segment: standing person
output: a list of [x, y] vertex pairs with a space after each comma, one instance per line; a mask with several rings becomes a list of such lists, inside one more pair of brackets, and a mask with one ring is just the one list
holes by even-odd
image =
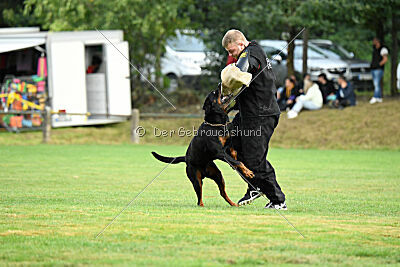
[[252, 185], [258, 187], [258, 191], [249, 185], [246, 193], [244, 197], [237, 202], [239, 206], [248, 204], [252, 202], [260, 196], [259, 190], [267, 196], [270, 201], [265, 207], [286, 210], [285, 196], [276, 180], [275, 170], [267, 159], [268, 147], [270, 139], [279, 121], [280, 111], [277, 103], [275, 82], [271, 64], [260, 45], [254, 41], [248, 42], [243, 33], [237, 30], [228, 30], [222, 40], [222, 45], [230, 55], [238, 60], [236, 65], [241, 71], [251, 73], [253, 78], [248, 87], [237, 96], [236, 101], [239, 112], [231, 123], [243, 131], [256, 130], [261, 129], [261, 134], [256, 136], [241, 136], [233, 141], [238, 151], [238, 155], [246, 166], [254, 172], [255, 176], [252, 180]]
[[97, 73], [98, 72], [100, 67], [102, 63], [102, 59], [99, 56], [95, 55], [92, 58], [92, 64], [88, 66], [86, 73], [89, 74], [93, 73]]
[[384, 66], [388, 59], [388, 49], [382, 44], [381, 40], [376, 37], [373, 40], [373, 52], [371, 66], [371, 73], [373, 78], [374, 88], [374, 96], [370, 100], [370, 104], [379, 103], [383, 101], [382, 99], [383, 95], [381, 83], [383, 77], [384, 71]]

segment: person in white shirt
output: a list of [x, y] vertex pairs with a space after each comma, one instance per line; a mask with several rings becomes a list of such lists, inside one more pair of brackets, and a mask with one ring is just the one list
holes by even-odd
[[373, 38], [373, 52], [371, 64], [371, 73], [373, 78], [374, 88], [374, 95], [370, 100], [370, 104], [381, 103], [383, 94], [382, 89], [381, 82], [383, 77], [384, 71], [384, 66], [388, 59], [388, 49], [383, 45], [382, 44], [381, 40], [377, 38]]
[[304, 108], [310, 110], [317, 110], [322, 108], [323, 104], [323, 99], [322, 94], [317, 83], [315, 83], [308, 79], [304, 79], [304, 87], [305, 95], [300, 95], [300, 96], [296, 98], [296, 103], [293, 107], [287, 114], [288, 118], [291, 119], [297, 117], [299, 112]]

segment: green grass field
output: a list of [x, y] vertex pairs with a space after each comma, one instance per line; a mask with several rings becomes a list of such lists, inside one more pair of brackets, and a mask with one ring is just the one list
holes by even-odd
[[[197, 207], [195, 193], [185, 174], [184, 164], [169, 166], [145, 192], [96, 240], [95, 235], [166, 165], [151, 158], [150, 151], [155, 150], [166, 155], [183, 155], [187, 146], [117, 145], [38, 145], [34, 146], [0, 146], [0, 265], [7, 265], [64, 265], [101, 264], [177, 266], [256, 265], [276, 264], [357, 265], [400, 264], [400, 152], [393, 150], [314, 150], [273, 148], [268, 155], [277, 171], [278, 180], [287, 196], [288, 211], [283, 213], [306, 238], [302, 238], [276, 211], [262, 209], [267, 201], [259, 198], [253, 205], [237, 208], [229, 206], [219, 195], [216, 185], [209, 179], [204, 180], [204, 208]], [[236, 202], [243, 194], [247, 186], [227, 164], [218, 162], [226, 181], [228, 195]]]

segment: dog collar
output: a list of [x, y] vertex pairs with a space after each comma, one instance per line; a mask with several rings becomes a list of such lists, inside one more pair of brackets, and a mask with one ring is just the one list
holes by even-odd
[[224, 126], [224, 127], [228, 125], [228, 124], [232, 122], [228, 122], [225, 124], [213, 124], [206, 121], [203, 121], [205, 122], [203, 123], [208, 125], [217, 127], [217, 126], [221, 127], [219, 126]]

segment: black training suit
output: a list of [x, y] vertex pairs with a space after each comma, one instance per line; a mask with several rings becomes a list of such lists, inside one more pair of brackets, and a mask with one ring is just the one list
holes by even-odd
[[268, 147], [270, 139], [278, 123], [280, 112], [276, 97], [275, 75], [272, 70], [272, 67], [263, 50], [255, 41], [251, 41], [249, 45], [245, 48], [239, 56], [239, 58], [248, 56], [248, 66], [247, 71], [253, 75], [253, 80], [250, 84], [236, 99], [237, 104], [239, 111], [232, 122], [232, 126], [241, 130], [241, 137], [233, 137], [233, 146], [238, 152], [239, 160], [243, 162], [248, 168], [254, 172], [255, 176], [250, 182], [257, 187], [274, 203], [278, 204], [285, 201], [285, 196], [276, 180], [275, 170], [267, 159]]

